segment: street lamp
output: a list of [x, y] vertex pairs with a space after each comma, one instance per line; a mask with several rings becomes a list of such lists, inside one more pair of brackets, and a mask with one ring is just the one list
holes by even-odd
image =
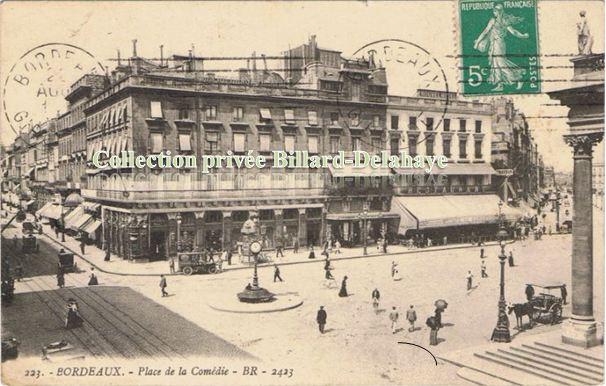
[[509, 329], [509, 320], [506, 311], [505, 288], [504, 277], [505, 261], [507, 257], [505, 253], [505, 239], [507, 238], [508, 234], [504, 226], [503, 216], [501, 211], [503, 203], [499, 201], [499, 218], [500, 228], [496, 235], [499, 240], [501, 249], [498, 257], [500, 262], [500, 293], [498, 305], [498, 317], [497, 324], [492, 334], [491, 339], [492, 341], [509, 343], [511, 340]]
[[177, 231], [176, 240], [177, 252], [182, 252], [181, 239], [181, 230], [180, 230], [182, 222], [182, 218], [180, 213], [178, 213], [176, 217]]

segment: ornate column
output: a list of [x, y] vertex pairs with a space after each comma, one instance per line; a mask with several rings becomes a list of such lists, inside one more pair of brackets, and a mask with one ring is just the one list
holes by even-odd
[[600, 344], [596, 332], [596, 324], [593, 314], [593, 247], [592, 238], [593, 234], [592, 199], [592, 147], [602, 140], [603, 133], [599, 132], [567, 135], [563, 138], [574, 150], [573, 189], [573, 199], [572, 282], [572, 315], [563, 327], [562, 342], [586, 348]]
[[223, 238], [223, 244], [222, 248], [224, 249], [233, 247], [231, 245], [232, 219], [231, 216], [232, 215], [232, 211], [224, 211], [223, 214], [223, 232], [222, 230], [223, 235], [222, 240]]
[[205, 248], [205, 231], [204, 210], [199, 212], [194, 212], [195, 219], [196, 225], [195, 245], [200, 249]]
[[172, 213], [167, 213], [168, 223], [168, 244], [166, 249], [167, 253], [167, 258], [170, 258], [172, 256], [176, 256], [177, 252], [177, 234], [178, 228], [177, 221], [178, 213], [174, 212], [170, 212]]
[[301, 246], [306, 246], [307, 244], [307, 223], [306, 210], [307, 209], [303, 208], [302, 209], [298, 209], [299, 213], [298, 224], [298, 232], [299, 242]]

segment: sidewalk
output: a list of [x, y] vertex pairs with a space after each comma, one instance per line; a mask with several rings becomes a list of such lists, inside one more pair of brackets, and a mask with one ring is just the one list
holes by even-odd
[[[95, 246], [87, 245], [83, 256], [80, 252], [80, 242], [69, 235], [65, 236], [65, 242], [61, 242], [61, 232], [57, 238], [53, 229], [48, 225], [43, 225], [43, 233], [42, 237], [55, 244], [59, 248], [63, 248], [81, 258], [93, 266], [98, 270], [105, 273], [129, 276], [157, 276], [161, 274], [168, 275], [181, 275], [181, 273], [169, 274], [169, 261], [163, 261], [136, 263], [126, 260], [112, 254], [109, 262], [104, 261], [105, 252]], [[477, 245], [465, 244], [457, 244], [411, 249], [406, 246], [396, 245], [389, 245], [387, 254], [379, 252], [375, 243], [367, 247], [367, 255], [363, 255], [363, 247], [341, 248], [341, 253], [337, 254], [333, 251], [330, 255], [331, 261], [337, 261], [347, 259], [368, 258], [384, 256], [390, 256], [460, 249], [478, 249]], [[309, 252], [307, 248], [301, 248], [298, 253], [294, 253], [291, 249], [284, 251], [284, 256], [276, 259], [274, 250], [262, 252], [272, 260], [268, 263], [261, 263], [258, 267], [276, 265], [286, 265], [310, 263], [324, 263], [324, 258], [321, 254], [321, 248], [315, 248], [316, 259], [308, 259]], [[223, 261], [222, 269], [226, 271], [252, 268], [251, 264], [239, 261], [239, 256], [234, 254], [232, 260], [232, 266]], [[485, 247], [497, 246], [498, 242], [485, 243]], [[537, 242], [528, 240], [527, 242]]]

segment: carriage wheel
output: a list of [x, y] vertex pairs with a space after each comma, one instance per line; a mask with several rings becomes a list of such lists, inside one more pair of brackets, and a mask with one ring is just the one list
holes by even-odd
[[560, 322], [562, 317], [562, 309], [561, 305], [557, 304], [554, 304], [550, 309], [551, 322], [554, 324]]
[[532, 310], [533, 320], [535, 323], [541, 318], [542, 312], [540, 309], [536, 309], [536, 308]]
[[183, 269], [183, 273], [188, 276], [193, 274], [193, 268], [191, 267], [184, 267]]
[[209, 273], [213, 274], [217, 272], [217, 269], [215, 265], [214, 264], [209, 266], [208, 267], [208, 273]]

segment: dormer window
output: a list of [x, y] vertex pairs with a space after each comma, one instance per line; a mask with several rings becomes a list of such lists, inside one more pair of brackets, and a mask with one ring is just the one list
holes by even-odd
[[261, 108], [260, 111], [260, 119], [263, 121], [271, 121], [272, 117], [271, 116], [270, 110], [267, 108]]

